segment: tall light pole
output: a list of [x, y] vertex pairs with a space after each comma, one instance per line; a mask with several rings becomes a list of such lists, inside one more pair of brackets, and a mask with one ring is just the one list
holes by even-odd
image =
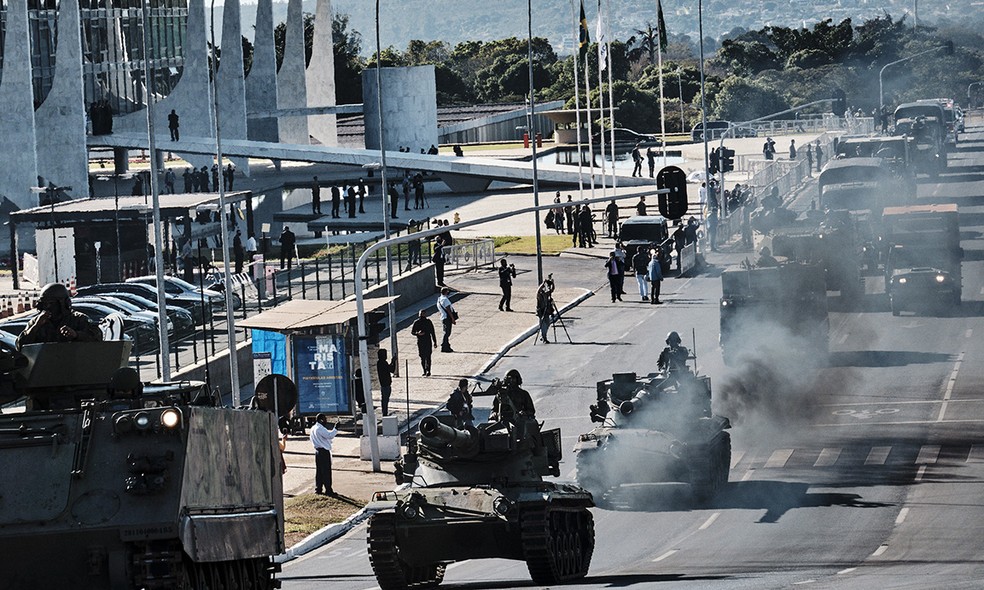
[[[709, 157], [708, 134], [707, 124], [704, 61], [703, 31], [702, 24], [702, 0], [698, 0], [698, 11], [699, 33], [700, 38], [699, 43], [700, 73], [702, 134], [704, 150], [704, 183], [709, 182]], [[703, 218], [703, 207], [701, 207], [700, 214], [702, 220]]]
[[[678, 79], [678, 90], [680, 106], [681, 133], [685, 133], [685, 128], [684, 107], [682, 97], [682, 80], [681, 76], [682, 72], [682, 67], [678, 67], [676, 72]], [[666, 149], [664, 145], [664, 154]]]
[[[380, 24], [379, 14], [380, 10], [380, 0], [375, 1], [376, 70], [378, 125], [378, 129], [380, 148], [380, 160], [381, 168], [380, 172], [383, 208], [384, 238], [389, 240], [390, 234], [390, 222], [389, 213], [393, 206], [387, 207], [389, 196], [387, 177], [387, 170], [384, 135], [385, 131], [382, 97]], [[387, 269], [387, 296], [391, 299], [387, 304], [387, 310], [389, 323], [391, 358], [396, 368], [395, 374], [399, 376], [397, 333], [397, 325], [394, 300], [393, 267], [391, 250], [388, 246], [385, 250], [385, 257]]]
[[[529, 86], [529, 131], [532, 148], [532, 163], [534, 207], [539, 207], [538, 177], [537, 160], [535, 105], [533, 69], [532, 34], [532, 0], [528, 0], [528, 64]], [[534, 211], [537, 270], [538, 284], [543, 283], [543, 270], [541, 240], [540, 213], [538, 208]]]
[[949, 45], [942, 45], [918, 53], [908, 57], [891, 62], [882, 67], [879, 74], [879, 109], [878, 113], [880, 117], [884, 108], [883, 89], [883, 75], [886, 69], [890, 67], [910, 60], [932, 52], [947, 48]]

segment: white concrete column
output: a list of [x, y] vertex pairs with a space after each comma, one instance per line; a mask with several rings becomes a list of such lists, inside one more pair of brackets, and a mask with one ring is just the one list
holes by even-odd
[[[277, 73], [272, 4], [272, 0], [259, 0], [257, 7], [257, 16], [255, 25], [253, 54], [251, 67], [245, 82], [247, 112], [269, 112], [277, 109]], [[279, 142], [278, 123], [277, 117], [247, 118], [248, 140]]]
[[[303, 108], [308, 107], [305, 71], [305, 50], [302, 0], [289, 0], [284, 53], [277, 79], [278, 103], [280, 109]], [[293, 117], [281, 117], [279, 123], [280, 141], [284, 143], [306, 145], [310, 143], [307, 116], [295, 116]]]
[[[382, 105], [385, 125], [386, 151], [395, 151], [400, 147], [409, 147], [413, 154], [437, 144], [438, 138], [435, 69], [433, 65], [409, 67], [384, 67], [380, 73], [383, 90]], [[365, 149], [375, 150], [380, 148], [378, 133], [378, 108], [375, 69], [367, 68], [362, 73], [365, 126]]]
[[[307, 71], [308, 104], [315, 107], [336, 105], [334, 59], [332, 31], [333, 14], [331, 0], [318, 0], [315, 13], [314, 32], [311, 60]], [[315, 115], [308, 118], [310, 135], [326, 146], [338, 146], [336, 115]]]
[[2, 78], [0, 84], [0, 152], [0, 195], [12, 201], [19, 208], [28, 208], [38, 205], [38, 196], [29, 189], [37, 184], [36, 135], [31, 63], [31, 45], [28, 27], [28, 11], [26, 1], [7, 2]]
[[[217, 76], [217, 84], [221, 127], [220, 132], [223, 139], [243, 140], [247, 138], [245, 79], [243, 67], [242, 34], [240, 0], [226, 0], [223, 11], [223, 27], [221, 41], [221, 58]], [[248, 158], [238, 157], [232, 159], [239, 172], [248, 173]]]
[[61, 0], [59, 6], [54, 76], [51, 88], [44, 102], [35, 112], [36, 126], [37, 163], [38, 173], [56, 185], [74, 187], [70, 194], [75, 198], [88, 197], [88, 163], [86, 141], [85, 103], [84, 99], [79, 0]]

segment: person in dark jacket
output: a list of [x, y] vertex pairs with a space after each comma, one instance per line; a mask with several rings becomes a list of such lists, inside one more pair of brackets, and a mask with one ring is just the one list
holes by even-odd
[[552, 322], [553, 317], [554, 305], [552, 294], [554, 290], [554, 283], [551, 278], [547, 278], [539, 287], [536, 293], [536, 314], [539, 319], [539, 328], [541, 341], [548, 344], [547, 331]]
[[468, 380], [463, 378], [458, 381], [458, 386], [454, 389], [450, 395], [446, 405], [449, 412], [455, 419], [455, 427], [460, 429], [473, 427], [473, 399], [471, 394], [468, 390]]
[[284, 270], [285, 264], [288, 270], [292, 267], [292, 263], [295, 253], [296, 235], [285, 225], [279, 238], [280, 246], [280, 268]]
[[417, 338], [417, 346], [423, 372], [423, 376], [431, 376], [431, 370], [432, 352], [437, 346], [437, 342], [435, 328], [431, 320], [427, 318], [424, 310], [420, 310], [417, 318], [411, 326], [411, 334]]
[[387, 352], [384, 348], [377, 351], [377, 376], [380, 387], [382, 415], [387, 417], [388, 413], [388, 405], [392, 389], [392, 376], [396, 371], [396, 361], [395, 357], [392, 361], [387, 361]]
[[25, 345], [31, 344], [55, 342], [96, 342], [102, 340], [102, 332], [97, 326], [91, 323], [86, 315], [71, 310], [71, 297], [67, 288], [62, 283], [50, 283], [43, 288], [35, 307], [40, 313], [29, 321], [26, 327], [16, 340], [16, 345], [19, 350]]
[[640, 245], [632, 259], [632, 265], [638, 285], [641, 299], [643, 301], [649, 301], [648, 286], [648, 266], [650, 257], [646, 248]]
[[610, 254], [604, 266], [606, 270], [606, 275], [609, 281], [610, 285], [612, 302], [621, 301], [621, 276], [623, 272], [623, 267], [622, 262], [618, 259], [613, 250]]
[[511, 312], [511, 295], [512, 279], [516, 277], [516, 270], [514, 265], [507, 265], [507, 261], [504, 257], [500, 262], [500, 266], [498, 270], [499, 283], [502, 294], [498, 307], [501, 312], [505, 306], [505, 311]]

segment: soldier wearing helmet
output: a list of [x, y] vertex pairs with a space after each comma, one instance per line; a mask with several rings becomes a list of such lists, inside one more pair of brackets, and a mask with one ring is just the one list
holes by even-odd
[[35, 308], [41, 312], [31, 320], [23, 332], [17, 338], [17, 349], [29, 344], [56, 342], [93, 342], [102, 340], [102, 333], [96, 325], [92, 324], [84, 314], [71, 310], [70, 294], [65, 286], [59, 283], [50, 283], [43, 288]]
[[494, 399], [490, 417], [490, 421], [506, 420], [515, 422], [519, 415], [531, 419], [535, 418], [535, 408], [530, 394], [519, 386], [522, 384], [522, 377], [518, 370], [512, 368], [506, 375]]
[[687, 362], [690, 356], [689, 350], [681, 344], [682, 340], [676, 331], [669, 332], [665, 341], [667, 345], [660, 354], [657, 364], [659, 369], [667, 372], [671, 374], [688, 371]]

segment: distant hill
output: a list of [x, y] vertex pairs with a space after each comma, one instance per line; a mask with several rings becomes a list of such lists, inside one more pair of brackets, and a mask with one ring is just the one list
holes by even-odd
[[[485, 41], [527, 35], [527, 0], [392, 0], [382, 1], [380, 20], [382, 45], [405, 49], [410, 39], [443, 40], [453, 45], [463, 41], [480, 40]], [[738, 28], [755, 30], [767, 25], [794, 26], [810, 25], [826, 18], [839, 22], [851, 17], [856, 23], [888, 13], [897, 18], [904, 15], [911, 21], [912, 0], [704, 0], [704, 35], [716, 39]], [[574, 12], [577, 8], [576, 0], [536, 0], [533, 4], [533, 36], [547, 37], [559, 53], [570, 53], [574, 44]], [[603, 6], [612, 5], [611, 28], [614, 38], [625, 40], [636, 29], [644, 28], [647, 21], [656, 23], [656, 0], [603, 0]], [[374, 52], [374, 2], [366, 0], [333, 0], [334, 11], [350, 15], [350, 27], [363, 35], [363, 53]], [[693, 0], [664, 0], [663, 7], [667, 30], [673, 34], [698, 38], [697, 8]], [[942, 19], [954, 21], [976, 14], [980, 8], [977, 0], [951, 0], [947, 2], [924, 2], [919, 4], [920, 22], [927, 23]], [[255, 22], [255, 4], [242, 0], [243, 34], [252, 39], [252, 27]], [[584, 0], [591, 35], [594, 40], [598, 0]], [[286, 21], [287, 1], [274, 1], [274, 23]], [[304, 12], [315, 12], [315, 0], [303, 0]]]

